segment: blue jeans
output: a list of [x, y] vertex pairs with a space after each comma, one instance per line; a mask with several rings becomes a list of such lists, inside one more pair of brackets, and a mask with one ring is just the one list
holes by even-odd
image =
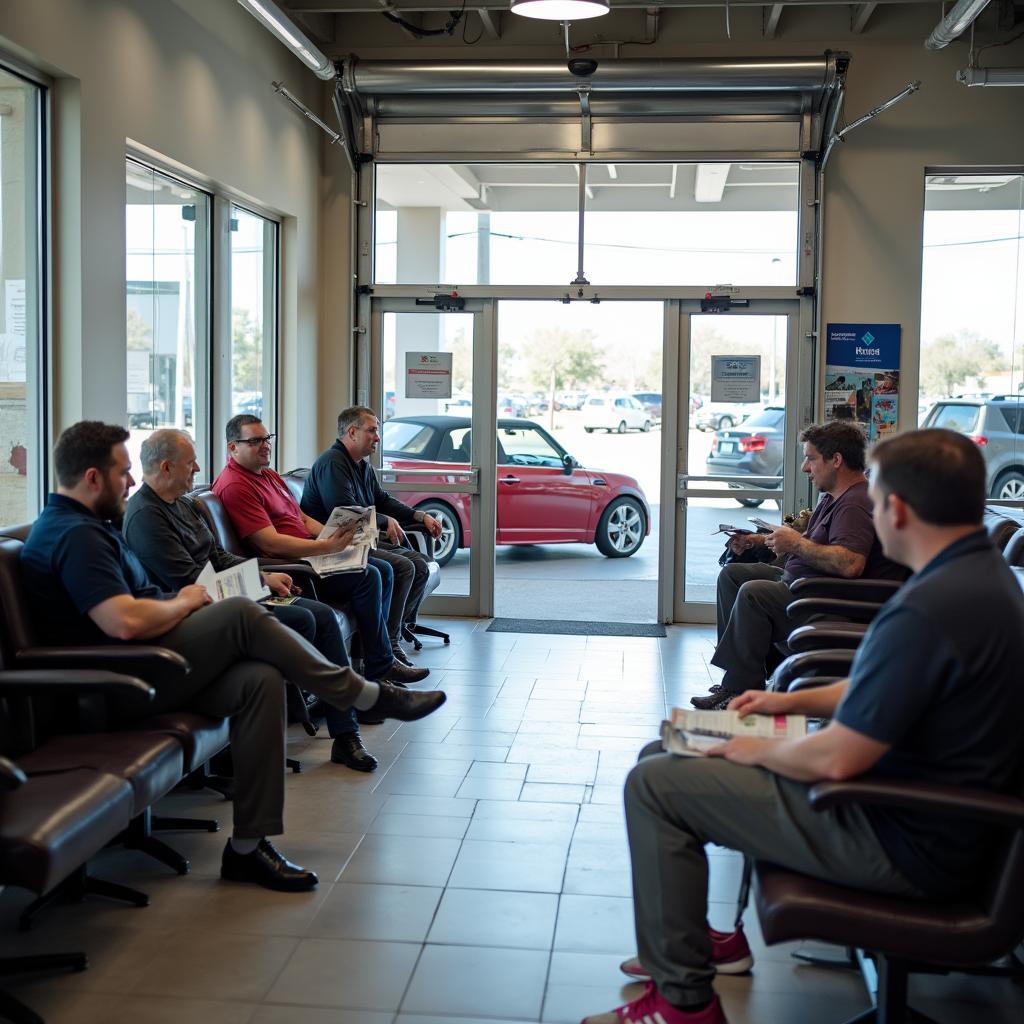
[[326, 601], [339, 604], [350, 603], [361, 638], [364, 661], [364, 677], [376, 681], [392, 666], [394, 659], [386, 623], [393, 585], [393, 575], [389, 566], [384, 563], [385, 573], [379, 570], [375, 559], [360, 573], [340, 573], [317, 581], [318, 594]]
[[[268, 605], [269, 609], [281, 623], [307, 639], [328, 660], [341, 667], [349, 667], [349, 661], [338, 621], [333, 609], [324, 603], [306, 598], [300, 598], [291, 605]], [[324, 701], [325, 719], [330, 737], [359, 731], [354, 709], [339, 710]]]

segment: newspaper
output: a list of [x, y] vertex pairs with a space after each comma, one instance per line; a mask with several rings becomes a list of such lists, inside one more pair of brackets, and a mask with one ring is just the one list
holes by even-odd
[[351, 528], [355, 524], [359, 524], [348, 547], [339, 552], [310, 556], [305, 559], [320, 576], [324, 576], [346, 572], [358, 572], [367, 568], [370, 550], [377, 546], [378, 534], [376, 523], [376, 513], [374, 507], [338, 506], [332, 511], [318, 537], [322, 540], [332, 537], [340, 530]]
[[671, 720], [662, 721], [661, 732], [662, 743], [664, 751], [681, 756], [703, 756], [707, 750], [734, 736], [751, 736], [780, 739], [795, 739], [807, 734], [807, 718], [801, 715], [764, 715], [752, 714], [742, 718], [738, 713], [729, 711], [702, 711], [673, 708]]
[[208, 594], [214, 603], [226, 598], [238, 596], [246, 597], [254, 601], [260, 601], [271, 596], [271, 592], [262, 582], [257, 559], [253, 558], [218, 573], [208, 560], [195, 582], [206, 587]]

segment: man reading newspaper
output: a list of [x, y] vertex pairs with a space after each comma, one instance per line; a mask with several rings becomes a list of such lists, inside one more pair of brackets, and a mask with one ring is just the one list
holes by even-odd
[[707, 923], [708, 866], [703, 845], [713, 842], [809, 875], [865, 890], [923, 899], [944, 899], [983, 880], [994, 837], [989, 827], [966, 819], [874, 805], [850, 805], [819, 813], [811, 809], [806, 796], [811, 783], [863, 775], [1008, 792], [1018, 786], [1023, 755], [1018, 733], [1024, 710], [1020, 668], [1024, 661], [1024, 596], [1013, 574], [981, 526], [986, 490], [985, 462], [970, 438], [945, 430], [921, 430], [882, 440], [873, 451], [871, 493], [875, 526], [887, 555], [914, 571], [908, 583], [882, 608], [857, 652], [849, 679], [816, 689], [791, 693], [748, 691], [733, 700], [729, 710], [743, 714], [801, 714], [832, 719], [819, 731], [791, 740], [738, 735], [712, 746], [705, 757], [677, 757], [649, 749], [627, 778], [625, 796], [638, 952], [622, 969], [648, 980], [643, 996], [617, 1009], [586, 1018], [586, 1024], [622, 1024], [656, 1020], [665, 1024], [723, 1024], [726, 1018], [713, 988], [720, 942]]

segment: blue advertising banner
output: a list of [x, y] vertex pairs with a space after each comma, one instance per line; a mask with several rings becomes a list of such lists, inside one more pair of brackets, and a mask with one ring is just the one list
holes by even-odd
[[897, 324], [827, 324], [825, 391], [825, 419], [838, 419], [857, 422], [872, 441], [896, 430], [898, 417], [899, 374], [901, 326]]

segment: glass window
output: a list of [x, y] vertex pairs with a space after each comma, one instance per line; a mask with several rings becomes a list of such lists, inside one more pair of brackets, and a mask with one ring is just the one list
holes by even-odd
[[232, 322], [231, 355], [231, 414], [247, 413], [273, 422], [274, 410], [277, 319], [276, 303], [277, 289], [277, 223], [234, 206], [231, 213], [231, 300]]
[[562, 453], [552, 441], [537, 429], [523, 428], [501, 430], [499, 439], [505, 454], [505, 462], [512, 465], [556, 467], [562, 468]]
[[951, 404], [943, 404], [939, 403], [934, 409], [929, 419], [929, 427], [943, 428], [963, 433], [968, 433], [976, 429], [980, 407], [975, 405]]
[[137, 468], [140, 444], [155, 427], [178, 427], [192, 433], [204, 472], [208, 463], [207, 409], [209, 333], [208, 291], [210, 195], [129, 158], [126, 165], [127, 402], [130, 453]]
[[[788, 285], [797, 281], [798, 165], [792, 163], [626, 164], [590, 164], [587, 169], [584, 270], [590, 284], [681, 285], [726, 282], [738, 285]], [[576, 278], [578, 259], [579, 164], [378, 165], [376, 178], [375, 279], [378, 283], [525, 284], [565, 284]]]
[[395, 454], [422, 455], [433, 437], [434, 433], [432, 428], [421, 423], [405, 421], [400, 422], [389, 421], [384, 424], [383, 431], [382, 446], [385, 454]]
[[43, 89], [0, 68], [0, 524], [11, 525], [31, 520], [38, 513], [44, 485], [43, 405], [45, 389], [42, 361], [43, 318], [41, 250], [43, 199], [41, 189], [43, 158]]

